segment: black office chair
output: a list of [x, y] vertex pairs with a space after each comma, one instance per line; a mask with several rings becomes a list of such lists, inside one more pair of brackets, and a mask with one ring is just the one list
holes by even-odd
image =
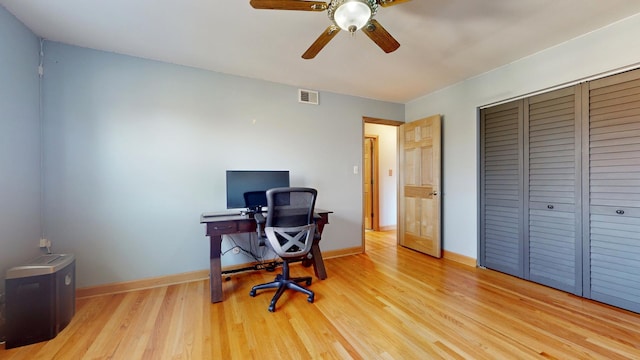
[[250, 296], [255, 297], [257, 290], [276, 288], [277, 290], [271, 301], [268, 310], [274, 313], [276, 303], [287, 288], [306, 294], [308, 302], [313, 303], [315, 294], [310, 290], [300, 285], [301, 282], [305, 282], [307, 286], [311, 285], [312, 277], [306, 277], [290, 278], [289, 271], [289, 263], [304, 258], [309, 254], [314, 238], [315, 231], [314, 210], [317, 191], [311, 188], [289, 187], [287, 188], [275, 188], [267, 191], [267, 215], [266, 220], [262, 214], [256, 214], [255, 217], [258, 224], [258, 235], [266, 238], [266, 242], [283, 261], [282, 271], [273, 282], [254, 286], [250, 292]]
[[245, 207], [250, 210], [253, 210], [259, 212], [261, 211], [261, 205], [264, 205], [266, 202], [266, 195], [265, 191], [253, 191], [249, 192], [245, 192], [243, 195], [245, 202]]

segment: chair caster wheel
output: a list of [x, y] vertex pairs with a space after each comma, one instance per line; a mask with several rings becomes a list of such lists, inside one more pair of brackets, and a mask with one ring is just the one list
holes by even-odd
[[307, 299], [307, 300], [309, 303], [313, 303], [314, 301], [314, 296], [312, 295], [313, 296], [309, 296]]
[[306, 280], [306, 286], [310, 286], [312, 284], [312, 280]]
[[255, 297], [256, 296], [256, 292], [255, 290], [251, 290], [249, 294], [251, 297]]

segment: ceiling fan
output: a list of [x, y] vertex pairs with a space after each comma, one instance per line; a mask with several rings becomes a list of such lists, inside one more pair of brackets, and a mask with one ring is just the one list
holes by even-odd
[[384, 51], [389, 54], [399, 48], [400, 44], [373, 18], [376, 14], [379, 6], [386, 7], [406, 2], [411, 0], [331, 0], [327, 3], [323, 1], [291, 0], [250, 0], [251, 6], [256, 9], [292, 10], [307, 11], [323, 11], [327, 10], [328, 16], [332, 23], [315, 41], [301, 57], [305, 59], [313, 59], [341, 29], [353, 34], [360, 29]]

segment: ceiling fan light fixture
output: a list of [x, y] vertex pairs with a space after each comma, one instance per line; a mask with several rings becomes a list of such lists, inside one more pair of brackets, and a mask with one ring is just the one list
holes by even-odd
[[334, 21], [337, 26], [346, 31], [353, 33], [366, 25], [375, 13], [377, 3], [375, 1], [367, 0], [335, 0], [331, 2], [329, 14], [330, 18]]

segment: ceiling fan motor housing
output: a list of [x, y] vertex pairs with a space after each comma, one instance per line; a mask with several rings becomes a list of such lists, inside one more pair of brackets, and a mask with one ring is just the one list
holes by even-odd
[[[337, 26], [352, 33], [362, 28], [374, 17], [377, 12], [378, 6], [377, 0], [332, 0], [329, 4], [327, 10], [329, 19]], [[358, 12], [363, 9], [367, 12], [366, 7], [370, 10], [370, 14], [367, 19], [363, 22], [356, 19], [362, 13]], [[345, 21], [347, 24], [343, 25]]]

